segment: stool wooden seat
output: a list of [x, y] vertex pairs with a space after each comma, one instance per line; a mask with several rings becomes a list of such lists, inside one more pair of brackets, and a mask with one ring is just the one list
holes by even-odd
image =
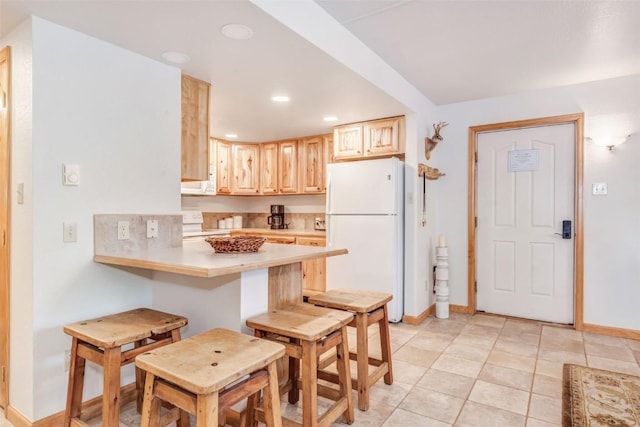
[[[285, 350], [283, 345], [225, 329], [213, 329], [183, 340], [177, 343], [142, 354], [136, 358], [136, 366], [146, 373], [144, 400], [140, 427], [160, 426], [160, 407], [162, 402], [167, 402], [181, 409], [180, 425], [189, 426], [188, 412], [196, 415], [196, 426], [201, 427], [217, 427], [219, 419], [230, 406], [263, 390], [265, 424], [270, 427], [281, 427], [281, 420], [276, 361], [284, 355]], [[253, 423], [252, 414], [247, 414], [247, 426]]]
[[[369, 406], [370, 387], [383, 376], [385, 384], [392, 384], [393, 380], [387, 304], [392, 298], [391, 294], [361, 290], [343, 289], [334, 289], [318, 295], [310, 295], [308, 301], [314, 305], [353, 312], [356, 316], [348, 326], [355, 327], [357, 336], [357, 345], [356, 352], [350, 352], [350, 359], [357, 361], [357, 377], [352, 382], [352, 388], [358, 391], [358, 406], [360, 410], [367, 410]], [[368, 327], [374, 323], [378, 324], [380, 333], [381, 359], [369, 356], [368, 333]], [[337, 382], [336, 375], [328, 372], [323, 371], [319, 374], [321, 379]], [[369, 365], [376, 367], [369, 374]], [[331, 359], [327, 359], [327, 363], [331, 363]]]
[[[180, 340], [180, 328], [188, 323], [187, 318], [146, 308], [139, 308], [129, 311], [64, 325], [64, 332], [72, 337], [67, 398], [64, 421], [64, 426], [69, 427], [72, 421], [83, 424], [81, 418], [85, 367], [87, 359], [103, 367], [102, 423], [104, 427], [118, 427], [121, 402], [121, 367], [133, 362], [136, 356], [142, 353]], [[138, 407], [140, 411], [142, 404], [143, 376], [136, 369], [136, 382]], [[133, 343], [133, 348], [123, 351], [123, 346]]]
[[[280, 394], [288, 393], [290, 404], [298, 403], [301, 387], [302, 391], [302, 424], [286, 419], [286, 425], [321, 426], [329, 426], [341, 416], [350, 425], [354, 420], [354, 412], [350, 387], [350, 373], [346, 325], [354, 318], [351, 313], [319, 307], [309, 304], [301, 304], [286, 305], [281, 308], [247, 319], [246, 324], [255, 330], [255, 335], [284, 343], [289, 361], [289, 379], [280, 389]], [[336, 348], [339, 391], [318, 383], [318, 361], [321, 354]], [[320, 417], [318, 413], [318, 395], [332, 399], [333, 403]]]

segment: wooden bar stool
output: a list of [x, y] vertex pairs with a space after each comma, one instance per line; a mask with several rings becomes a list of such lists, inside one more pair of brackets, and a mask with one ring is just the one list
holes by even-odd
[[[276, 361], [284, 355], [285, 350], [283, 345], [225, 329], [213, 329], [183, 340], [177, 343], [142, 354], [136, 358], [136, 366], [146, 372], [144, 399], [141, 420], [141, 427], [164, 425], [160, 412], [161, 403], [167, 402], [181, 409], [179, 425], [189, 427], [188, 413], [195, 414], [197, 427], [217, 427], [226, 409], [246, 398], [263, 390], [264, 423], [270, 427], [281, 427], [281, 420]], [[246, 425], [253, 425], [253, 411], [246, 416]]]
[[[287, 306], [247, 319], [246, 324], [255, 330], [255, 335], [283, 343], [286, 348], [286, 354], [289, 358], [289, 379], [280, 389], [280, 394], [289, 393], [289, 402], [295, 404], [299, 401], [300, 387], [302, 391], [302, 424], [286, 419], [286, 425], [319, 426], [329, 426], [341, 416], [350, 425], [354, 420], [354, 412], [350, 387], [350, 374], [346, 325], [354, 318], [351, 313], [301, 303]], [[321, 354], [336, 348], [339, 391], [318, 383], [318, 361]], [[333, 403], [320, 417], [318, 413], [318, 395], [331, 399]]]
[[[187, 318], [146, 308], [138, 309], [74, 323], [64, 326], [64, 332], [72, 337], [67, 398], [64, 420], [64, 426], [69, 427], [72, 421], [84, 425], [81, 419], [85, 367], [87, 359], [103, 367], [102, 423], [104, 427], [118, 427], [121, 402], [121, 367], [133, 362], [136, 356], [142, 353], [180, 340], [180, 328], [188, 323]], [[138, 411], [142, 405], [143, 375], [136, 369], [136, 382]], [[133, 343], [133, 348], [124, 351], [123, 346]]]
[[[356, 352], [349, 352], [350, 360], [357, 360], [357, 377], [352, 382], [352, 388], [358, 391], [358, 406], [360, 410], [368, 410], [369, 404], [370, 389], [383, 375], [385, 384], [392, 384], [393, 378], [387, 304], [392, 298], [391, 294], [360, 290], [342, 289], [334, 289], [321, 294], [309, 296], [308, 302], [323, 307], [348, 311], [355, 314], [355, 318], [347, 325], [356, 328], [357, 340], [357, 347]], [[381, 359], [369, 356], [368, 335], [368, 327], [376, 323], [379, 327], [381, 350]], [[333, 382], [338, 380], [336, 374], [324, 371], [320, 371], [320, 378]], [[328, 359], [322, 363], [321, 369], [327, 366], [332, 360]], [[369, 365], [375, 367], [369, 374]]]

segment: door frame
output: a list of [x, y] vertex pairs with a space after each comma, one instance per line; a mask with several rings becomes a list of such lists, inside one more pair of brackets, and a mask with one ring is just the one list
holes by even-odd
[[477, 178], [477, 153], [476, 149], [477, 135], [481, 133], [563, 124], [573, 124], [575, 128], [574, 153], [575, 168], [574, 189], [574, 213], [575, 217], [574, 248], [574, 328], [579, 331], [583, 330], [583, 269], [584, 244], [583, 223], [583, 171], [584, 155], [583, 151], [584, 113], [572, 114], [498, 123], [469, 127], [468, 166], [468, 300], [467, 311], [471, 314], [476, 313], [476, 228], [477, 208], [476, 204]]
[[6, 99], [0, 99], [0, 108], [4, 108], [2, 103], [6, 100], [5, 124], [0, 130], [0, 171], [0, 196], [1, 200], [0, 219], [0, 245], [4, 248], [0, 253], [6, 271], [0, 273], [0, 380], [0, 406], [6, 410], [9, 403], [10, 322], [10, 254], [11, 230], [10, 226], [11, 208], [11, 174], [10, 170], [11, 162], [10, 136], [11, 112], [11, 56], [10, 46], [0, 49], [0, 63], [6, 67], [6, 76], [1, 85], [7, 88]]

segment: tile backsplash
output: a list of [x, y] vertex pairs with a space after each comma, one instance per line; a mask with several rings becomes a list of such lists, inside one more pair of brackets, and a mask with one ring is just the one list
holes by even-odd
[[[203, 212], [203, 229], [218, 229], [218, 220], [239, 215], [243, 216], [243, 228], [270, 228], [267, 218], [271, 213], [249, 213], [227, 212]], [[322, 213], [285, 213], [285, 224], [288, 224], [288, 228], [294, 230], [302, 230], [309, 231], [314, 230], [314, 223], [316, 216], [324, 219], [325, 215], [323, 211]]]

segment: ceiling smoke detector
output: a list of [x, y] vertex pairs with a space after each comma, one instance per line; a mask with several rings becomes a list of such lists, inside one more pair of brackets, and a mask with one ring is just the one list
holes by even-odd
[[231, 39], [240, 40], [245, 40], [251, 38], [253, 35], [253, 30], [249, 27], [245, 25], [241, 24], [236, 24], [235, 23], [224, 25], [221, 29], [221, 33], [225, 36]]

